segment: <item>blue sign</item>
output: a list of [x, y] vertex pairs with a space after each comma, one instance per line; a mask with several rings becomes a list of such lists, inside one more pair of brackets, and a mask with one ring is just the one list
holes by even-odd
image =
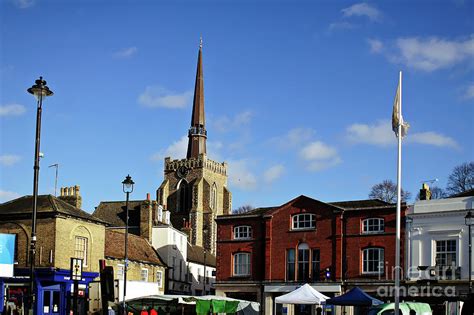
[[16, 234], [4, 234], [0, 233], [0, 277], [13, 277], [13, 269], [15, 249], [15, 240]]

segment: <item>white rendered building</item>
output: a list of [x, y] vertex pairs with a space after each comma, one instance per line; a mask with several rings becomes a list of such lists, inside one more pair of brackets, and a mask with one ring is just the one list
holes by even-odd
[[[407, 212], [405, 253], [406, 265], [405, 275], [406, 283], [406, 295], [419, 301], [424, 301], [436, 305], [442, 305], [449, 314], [457, 314], [469, 291], [469, 237], [474, 235], [469, 236], [469, 230], [465, 223], [465, 218], [468, 212], [473, 210], [474, 197], [471, 192], [459, 197], [431, 200], [418, 200]], [[474, 259], [471, 255], [471, 266]], [[471, 227], [473, 235], [474, 227]]]

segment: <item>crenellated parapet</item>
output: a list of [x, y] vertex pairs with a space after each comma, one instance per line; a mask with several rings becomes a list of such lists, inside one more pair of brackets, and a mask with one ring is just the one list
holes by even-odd
[[225, 162], [220, 163], [209, 159], [207, 157], [205, 154], [199, 154], [197, 158], [181, 159], [175, 159], [173, 161], [170, 157], [166, 157], [164, 165], [165, 171], [169, 171], [173, 172], [184, 166], [188, 169], [204, 168], [213, 172], [221, 174], [227, 176], [227, 163]]

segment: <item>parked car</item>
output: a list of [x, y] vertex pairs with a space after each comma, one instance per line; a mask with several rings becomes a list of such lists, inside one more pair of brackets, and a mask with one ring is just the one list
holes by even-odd
[[[411, 315], [409, 311], [415, 311], [417, 315], [432, 315], [432, 311], [430, 305], [426, 303], [410, 302], [403, 302], [399, 304], [399, 315]], [[388, 304], [383, 304], [376, 306], [370, 308], [368, 315], [395, 315], [395, 303], [386, 303]]]

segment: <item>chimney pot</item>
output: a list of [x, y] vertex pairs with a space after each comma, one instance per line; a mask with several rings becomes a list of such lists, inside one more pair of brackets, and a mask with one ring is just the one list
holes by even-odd
[[147, 200], [150, 201], [150, 193], [147, 193]]

